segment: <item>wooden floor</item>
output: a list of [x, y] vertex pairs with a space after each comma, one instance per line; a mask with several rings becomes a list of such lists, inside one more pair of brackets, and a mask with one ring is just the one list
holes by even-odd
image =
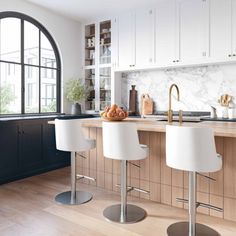
[[[0, 186], [0, 236], [7, 236], [15, 235], [20, 236], [36, 235], [51, 236], [75, 235], [84, 236], [119, 236], [123, 235], [128, 236], [153, 236], [165, 236], [168, 225], [177, 221], [181, 221], [187, 219], [187, 211], [156, 203], [149, 201], [137, 199], [133, 197], [128, 199], [131, 202], [145, 208], [148, 214], [147, 218], [141, 222], [135, 224], [125, 225], [107, 222], [104, 218], [102, 214], [104, 208], [112, 204], [119, 202], [119, 197], [116, 193], [103, 190], [95, 187], [82, 184], [79, 185], [81, 189], [91, 191], [94, 195], [93, 200], [86, 204], [77, 206], [66, 206], [60, 205], [54, 202], [54, 196], [58, 193], [68, 189], [69, 183], [69, 168], [62, 169], [7, 184]], [[236, 222], [222, 221], [221, 219], [198, 214], [198, 221], [204, 223], [218, 231], [223, 236], [236, 236]]]

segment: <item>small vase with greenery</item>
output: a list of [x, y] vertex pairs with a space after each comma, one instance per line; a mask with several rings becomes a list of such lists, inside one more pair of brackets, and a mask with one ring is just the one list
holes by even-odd
[[81, 114], [81, 105], [78, 103], [87, 96], [87, 90], [88, 90], [84, 84], [83, 85], [82, 79], [70, 79], [66, 84], [66, 98], [71, 102], [73, 102], [72, 109], [71, 111], [72, 115], [77, 115]]

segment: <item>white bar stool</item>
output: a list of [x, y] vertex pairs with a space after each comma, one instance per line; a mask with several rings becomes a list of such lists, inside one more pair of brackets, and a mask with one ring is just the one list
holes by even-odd
[[179, 201], [188, 202], [189, 206], [189, 222], [180, 222], [170, 225], [167, 230], [168, 236], [193, 236], [197, 235], [212, 236], [219, 235], [219, 233], [207, 226], [196, 223], [196, 207], [201, 206], [220, 211], [222, 211], [222, 209], [211, 205], [198, 202], [196, 202], [196, 175], [199, 172], [214, 172], [220, 170], [222, 167], [222, 157], [216, 153], [214, 134], [212, 129], [203, 127], [189, 127], [166, 125], [166, 162], [169, 167], [190, 172], [189, 173], [189, 200], [182, 199], [178, 199]]
[[[92, 199], [92, 194], [88, 192], [82, 191], [76, 191], [76, 180], [84, 178], [95, 181], [95, 179], [87, 176], [76, 174], [76, 152], [80, 152], [89, 150], [95, 148], [96, 145], [95, 140], [89, 140], [85, 138], [81, 125], [81, 121], [77, 119], [56, 119], [55, 122], [56, 146], [58, 150], [71, 152], [71, 191], [68, 191], [58, 194], [55, 198], [56, 201], [63, 204], [74, 205], [82, 204], [87, 202]], [[81, 154], [80, 157], [85, 158]]]
[[145, 193], [149, 193], [147, 191], [132, 187], [127, 186], [127, 161], [138, 160], [144, 159], [148, 156], [149, 152], [149, 148], [145, 145], [140, 145], [139, 142], [136, 124], [128, 122], [103, 122], [103, 151], [105, 157], [121, 161], [121, 171], [120, 175], [121, 181], [121, 204], [113, 205], [106, 208], [103, 213], [104, 217], [109, 220], [114, 222], [123, 223], [134, 223], [140, 221], [145, 218], [146, 214], [145, 210], [137, 206], [131, 204], [127, 204], [127, 192], [134, 190], [140, 191]]

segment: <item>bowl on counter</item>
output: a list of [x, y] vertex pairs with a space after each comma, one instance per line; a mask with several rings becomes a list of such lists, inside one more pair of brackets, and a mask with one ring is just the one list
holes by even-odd
[[105, 117], [103, 117], [101, 118], [107, 121], [121, 121], [127, 118], [128, 117], [109, 117], [111, 118]]

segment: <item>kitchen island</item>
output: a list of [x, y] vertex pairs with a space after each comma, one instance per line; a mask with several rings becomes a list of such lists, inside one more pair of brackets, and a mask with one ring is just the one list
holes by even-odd
[[[150, 154], [145, 160], [139, 161], [133, 163], [140, 166], [128, 165], [128, 184], [140, 188], [147, 190], [151, 194], [147, 194], [131, 191], [128, 195], [147, 199], [180, 208], [187, 208], [187, 204], [176, 202], [176, 197], [183, 198], [188, 198], [188, 172], [182, 171], [169, 168], [166, 164], [165, 151], [165, 127], [167, 122], [136, 118], [128, 118], [126, 122], [136, 122], [139, 131], [140, 143], [148, 145], [150, 149]], [[217, 180], [212, 182], [201, 176], [197, 176], [197, 200], [206, 203], [218, 206], [224, 208], [224, 212], [218, 212], [204, 208], [199, 207], [198, 211], [205, 214], [222, 218], [229, 220], [236, 221], [236, 127], [236, 123], [232, 122], [225, 122], [203, 121], [205, 122], [193, 123], [188, 122], [181, 124], [185, 126], [201, 126], [214, 128], [217, 152], [223, 156], [223, 169], [214, 173], [203, 173]], [[98, 118], [92, 119], [83, 119], [82, 121], [87, 137], [97, 140], [97, 148], [83, 154], [89, 158], [86, 159], [78, 158], [77, 164], [78, 172], [93, 177], [97, 179], [96, 183], [83, 180], [86, 184], [96, 185], [101, 188], [116, 191], [120, 189], [115, 185], [119, 184], [120, 178], [120, 165], [119, 161], [104, 158], [102, 146], [102, 119]], [[178, 125], [178, 122], [172, 124]]]

